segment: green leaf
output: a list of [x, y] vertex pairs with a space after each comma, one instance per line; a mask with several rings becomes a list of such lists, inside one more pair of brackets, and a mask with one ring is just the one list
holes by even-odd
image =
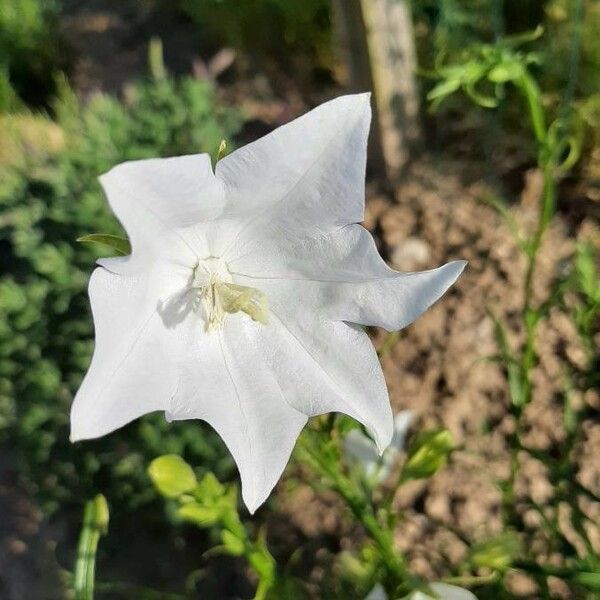
[[594, 590], [600, 590], [600, 573], [594, 572], [577, 572], [574, 576], [574, 580], [581, 585]]
[[520, 231], [516, 220], [514, 216], [510, 211], [505, 202], [500, 198], [492, 194], [488, 194], [481, 199], [481, 200], [495, 209], [503, 219], [509, 228], [513, 236], [521, 249], [524, 249], [524, 241]]
[[163, 495], [170, 498], [176, 498], [187, 492], [194, 490], [197, 484], [197, 479], [191, 467], [178, 455], [164, 455], [152, 461], [148, 469], [148, 473], [158, 491]]
[[216, 158], [215, 164], [219, 162], [225, 155], [227, 150], [227, 141], [223, 138], [220, 142], [217, 153]]
[[442, 81], [432, 88], [427, 95], [427, 99], [431, 101], [437, 99], [442, 99], [458, 90], [461, 85], [460, 79], [451, 79]]
[[509, 384], [509, 389], [511, 401], [514, 406], [523, 406], [526, 401], [523, 382], [519, 363], [512, 351], [509, 344], [506, 329], [502, 322], [495, 316], [491, 314], [494, 324], [494, 330], [495, 336], [507, 373]]
[[476, 87], [477, 81], [472, 81], [467, 83], [464, 87], [465, 92], [475, 103], [484, 108], [495, 108], [498, 106], [499, 102], [496, 97], [488, 96], [479, 92]]
[[212, 472], [207, 472], [203, 477], [194, 491], [194, 495], [197, 499], [202, 500], [203, 503], [213, 503], [222, 497], [226, 492], [225, 488], [218, 480]]
[[487, 76], [490, 81], [496, 83], [504, 83], [515, 80], [522, 75], [523, 66], [516, 61], [512, 60], [510, 61], [505, 61], [495, 66], [489, 71]]
[[131, 254], [131, 248], [129, 240], [126, 238], [109, 234], [97, 234], [90, 234], [79, 237], [76, 241], [83, 243], [95, 243], [106, 246], [113, 250], [118, 254], [124, 256]]
[[577, 248], [576, 261], [576, 270], [578, 282], [580, 288], [587, 298], [593, 302], [599, 300], [600, 284], [596, 271], [596, 259], [593, 247], [589, 244], [579, 244]]
[[218, 507], [206, 507], [194, 502], [190, 502], [179, 507], [177, 514], [183, 520], [191, 522], [201, 527], [206, 527], [214, 525], [220, 520], [221, 512]]
[[245, 546], [244, 541], [239, 538], [230, 531], [228, 530], [223, 530], [221, 534], [221, 538], [224, 546], [228, 554], [235, 556], [240, 556], [244, 554]]

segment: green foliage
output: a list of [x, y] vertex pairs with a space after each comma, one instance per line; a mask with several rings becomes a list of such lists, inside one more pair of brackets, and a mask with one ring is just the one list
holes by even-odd
[[286, 0], [250, 0], [243, 2], [235, 0], [181, 0], [182, 10], [193, 19], [200, 29], [201, 34], [205, 40], [217, 46], [226, 45], [251, 53], [260, 53], [282, 60], [302, 54], [324, 67], [330, 64], [331, 27], [329, 2], [325, 0], [305, 0], [301, 2], [290, 2]]
[[512, 532], [506, 532], [497, 537], [475, 544], [470, 549], [468, 561], [476, 568], [488, 568], [500, 572], [504, 572], [512, 566], [521, 553], [520, 545], [520, 541], [517, 535]]
[[580, 243], [577, 247], [574, 264], [573, 274], [570, 283], [572, 288], [578, 295], [578, 300], [573, 308], [574, 320], [581, 339], [588, 354], [588, 361], [592, 367], [595, 358], [596, 346], [594, 339], [594, 334], [600, 313], [600, 278], [597, 271], [598, 259], [597, 253], [592, 245], [588, 243]]
[[78, 237], [97, 230], [120, 236], [122, 231], [111, 213], [95, 178], [123, 160], [197, 152], [215, 152], [222, 138], [231, 139], [240, 125], [240, 115], [217, 104], [214, 88], [208, 83], [186, 78], [178, 82], [166, 77], [158, 81], [146, 81], [128, 89], [124, 104], [109, 96], [96, 96], [84, 107], [63, 82], [55, 108], [57, 122], [47, 126], [59, 129], [61, 142], [49, 147], [15, 141], [13, 148], [21, 150], [18, 157], [11, 155], [10, 166], [0, 163], [0, 429], [0, 439], [10, 447], [23, 480], [49, 511], [60, 503], [75, 502], [94, 489], [103, 489], [115, 504], [124, 501], [138, 505], [154, 497], [145, 482], [144, 467], [154, 456], [165, 453], [180, 454], [209, 465], [221, 475], [232, 463], [217, 437], [198, 422], [167, 424], [161, 414], [151, 415], [104, 439], [72, 445], [68, 440], [69, 406], [90, 359], [93, 346], [92, 322], [85, 287], [98, 253], [98, 245], [76, 243]]
[[236, 485], [224, 485], [219, 482], [212, 472], [207, 472], [198, 483], [190, 466], [177, 456], [161, 456], [153, 461], [148, 469], [148, 473], [158, 492], [167, 498], [175, 501], [177, 508], [176, 514], [181, 519], [202, 528], [213, 528], [219, 532], [221, 544], [211, 550], [212, 554], [221, 553], [236, 557], [244, 557], [258, 578], [255, 600], [263, 600], [269, 597], [277, 598], [275, 587], [284, 584], [277, 581], [276, 562], [267, 547], [264, 533], [260, 533], [254, 539], [240, 519], [237, 507], [238, 497]]
[[57, 0], [0, 0], [0, 112], [16, 108], [22, 100], [28, 103], [38, 104], [44, 102], [53, 89], [53, 80], [48, 74], [65, 67], [64, 50], [59, 40], [57, 19], [59, 7]]
[[454, 446], [452, 437], [449, 431], [444, 429], [425, 431], [420, 434], [415, 438], [408, 451], [408, 455], [403, 467], [401, 477], [401, 481], [405, 481], [428, 478], [435, 474], [440, 468], [444, 466]]
[[[441, 80], [426, 96], [434, 110], [449, 95], [461, 89], [478, 105], [488, 108], [496, 108], [503, 96], [503, 86], [510, 81], [519, 86], [527, 85], [528, 74], [527, 67], [540, 61], [536, 54], [517, 51], [516, 47], [525, 42], [532, 41], [541, 35], [541, 30], [537, 30], [529, 34], [504, 38], [492, 45], [486, 44], [475, 44], [464, 49], [459, 60], [446, 65], [438, 64], [434, 76]], [[481, 88], [486, 82], [491, 89], [482, 90]]]
[[[572, 401], [572, 385], [577, 384], [581, 392], [598, 383], [591, 376], [596, 358], [592, 329], [597, 320], [600, 294], [594, 253], [590, 247], [579, 245], [574, 260], [573, 276], [559, 279], [541, 302], [534, 299], [533, 288], [537, 273], [537, 263], [543, 237], [555, 213], [559, 181], [579, 159], [582, 143], [581, 123], [565, 105], [551, 123], [541, 90], [529, 67], [534, 61], [530, 55], [515, 51], [513, 39], [497, 41], [494, 45], [476, 45], [464, 50], [464, 61], [436, 70], [441, 81], [429, 94], [430, 100], [437, 103], [461, 88], [475, 104], [489, 108], [497, 106], [505, 84], [513, 84], [527, 108], [530, 127], [536, 142], [538, 168], [543, 177], [543, 190], [535, 227], [532, 232], [520, 230], [506, 206], [496, 199], [491, 202], [506, 222], [526, 262], [523, 284], [524, 295], [519, 317], [524, 340], [516, 349], [511, 348], [508, 324], [494, 319], [499, 354], [496, 358], [506, 370], [511, 413], [516, 427], [508, 436], [510, 452], [510, 471], [508, 477], [498, 482], [502, 493], [504, 530], [516, 530], [521, 537], [522, 557], [517, 556], [517, 545], [507, 537], [472, 548], [471, 563], [475, 566], [486, 566], [502, 573], [511, 567], [522, 569], [536, 581], [545, 598], [549, 596], [548, 577], [559, 577], [575, 593], [587, 594], [597, 590], [597, 572], [600, 558], [591, 541], [586, 526], [590, 517], [581, 509], [581, 499], [598, 503], [600, 498], [578, 482], [577, 449], [582, 440], [581, 423], [584, 410], [576, 408]], [[532, 374], [538, 360], [536, 333], [540, 324], [553, 308], [564, 302], [565, 292], [576, 291], [577, 301], [571, 314], [588, 352], [588, 366], [585, 373], [570, 373], [565, 365], [565, 389], [563, 394], [565, 439], [557, 454], [528, 447], [524, 443], [524, 411], [534, 398], [534, 382]], [[543, 464], [553, 489], [553, 497], [541, 506], [532, 498], [520, 498], [515, 489], [523, 452]], [[532, 510], [542, 522], [547, 554], [557, 550], [562, 556], [563, 566], [557, 568], [531, 553], [531, 538], [523, 522], [523, 510]], [[577, 548], [565, 534], [561, 520], [561, 506], [569, 506], [569, 527], [576, 533], [583, 548]], [[484, 81], [497, 86], [493, 94], [483, 94], [474, 87]]]

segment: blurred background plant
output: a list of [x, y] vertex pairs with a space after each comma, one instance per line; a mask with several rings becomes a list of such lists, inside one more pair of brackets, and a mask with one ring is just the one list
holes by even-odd
[[196, 425], [168, 426], [162, 417], [150, 416], [123, 434], [89, 444], [85, 450], [79, 451], [68, 442], [68, 416], [71, 399], [91, 358], [93, 330], [84, 287], [99, 250], [76, 242], [76, 238], [97, 228], [119, 234], [119, 226], [109, 212], [96, 179], [98, 175], [123, 160], [198, 151], [215, 152], [222, 137], [232, 138], [242, 122], [237, 111], [217, 105], [213, 84], [192, 79], [172, 80], [162, 68], [160, 53], [153, 65], [153, 75], [130, 87], [124, 100], [99, 94], [84, 106], [63, 78], [58, 81], [58, 95], [52, 105], [53, 119], [27, 112], [2, 116], [9, 132], [1, 174], [0, 196], [2, 241], [0, 293], [0, 345], [2, 356], [0, 379], [0, 434], [27, 486], [49, 512], [90, 493], [92, 481], [114, 486], [111, 495], [135, 507], [151, 498], [143, 473], [144, 465], [159, 452], [177, 452], [201, 462], [207, 461], [222, 474], [233, 465], [212, 433], [199, 434]]
[[24, 106], [45, 106], [55, 91], [53, 75], [67, 68], [69, 62], [67, 50], [58, 33], [60, 3], [53, 0], [42, 2], [38, 0], [3, 0], [0, 4], [0, 111], [14, 110]]
[[[491, 359], [502, 362], [506, 372], [514, 430], [509, 437], [511, 460], [508, 478], [499, 482], [503, 496], [503, 520], [506, 530], [526, 531], [523, 520], [524, 505], [534, 509], [545, 524], [548, 549], [561, 551], [564, 565], [540, 564], [523, 552], [524, 558], [509, 565], [531, 571], [544, 597], [550, 597], [547, 576], [562, 578], [574, 587], [595, 595], [600, 589], [600, 555], [591, 542], [586, 524], [591, 518], [581, 507], [581, 499], [599, 501], [598, 496], [577, 481], [578, 470], [574, 454], [582, 438], [581, 420], [585, 415], [572, 402], [573, 375], [568, 371], [563, 374], [567, 381], [561, 402], [564, 408], [564, 424], [567, 435], [562, 445], [559, 457], [529, 447], [524, 440], [523, 413], [532, 402], [534, 393], [533, 371], [538, 361], [537, 329], [553, 308], [559, 304], [567, 290], [575, 291], [580, 299], [572, 316], [585, 348], [589, 349], [593, 343], [590, 330], [581, 324], [596, 320], [599, 311], [598, 300], [600, 281], [596, 273], [596, 256], [589, 246], [578, 246], [571, 268], [573, 274], [557, 278], [545, 297], [534, 299], [534, 289], [542, 240], [556, 212], [559, 182], [580, 159], [583, 136], [580, 118], [569, 105], [571, 98], [558, 108], [544, 106], [541, 89], [530, 71], [539, 60], [535, 54], [518, 51], [515, 47], [539, 38], [541, 31], [501, 39], [493, 45], [474, 44], [461, 52], [464, 62], [438, 66], [435, 75], [440, 81], [427, 95], [434, 108], [456, 91], [464, 91], [474, 104], [484, 108], [496, 108], [504, 98], [505, 86], [510, 84], [516, 88], [527, 111], [532, 135], [536, 142], [537, 166], [543, 181], [539, 205], [536, 209], [536, 222], [531, 231], [523, 231], [502, 199], [488, 198], [505, 221], [525, 259], [522, 306], [519, 316], [519, 327], [524, 339], [515, 350], [509, 331], [511, 325], [494, 317], [498, 354]], [[554, 492], [551, 502], [540, 507], [532, 498], [519, 498], [516, 487], [521, 452], [527, 452], [547, 468]], [[566, 502], [569, 506], [570, 527], [586, 548], [581, 552], [565, 535], [560, 520], [560, 507]], [[589, 376], [595, 369], [595, 356], [588, 354], [579, 383], [585, 391], [589, 385]], [[531, 541], [524, 539], [522, 548], [530, 548]], [[503, 593], [498, 587], [492, 594]]]
[[[479, 599], [550, 598], [593, 600], [600, 592], [598, 377], [600, 142], [600, 4], [592, 0], [476, 0], [348, 1], [224, 0], [136, 1], [0, 0], [0, 514], [0, 598], [68, 598], [74, 580], [61, 578], [65, 566], [74, 565], [83, 500], [101, 492], [111, 505], [111, 528], [97, 550], [97, 596], [109, 598], [242, 597], [273, 598], [397, 598], [436, 593], [445, 583], [472, 589]], [[396, 445], [380, 458], [367, 434], [346, 417], [316, 418], [302, 437], [286, 478], [266, 507], [252, 518], [239, 511], [233, 463], [218, 437], [201, 422], [166, 423], [161, 415], [150, 415], [101, 440], [73, 445], [68, 441], [68, 408], [91, 356], [94, 341], [85, 284], [97, 257], [111, 250], [75, 241], [88, 233], [123, 234], [103, 199], [96, 177], [121, 160], [195, 152], [217, 153], [222, 138], [230, 149], [265, 132], [311, 106], [348, 88], [375, 89], [376, 120], [373, 128], [366, 221], [387, 259], [404, 270], [427, 268], [449, 256], [469, 258], [471, 272], [447, 300], [450, 312], [424, 317], [424, 331], [389, 335], [374, 332], [395, 406], [420, 410], [397, 418]], [[498, 498], [483, 508], [476, 528], [457, 506], [469, 494], [484, 507], [485, 492], [456, 471], [485, 471]], [[497, 367], [500, 386], [466, 389], [472, 372]], [[546, 396], [556, 433], [543, 442], [531, 434], [548, 426], [535, 405]], [[453, 415], [440, 409], [464, 395], [466, 404], [479, 393], [486, 401]], [[422, 396], [400, 382], [428, 381], [425, 407]], [[57, 572], [57, 586], [49, 588], [39, 569]], [[464, 330], [458, 343], [450, 334], [455, 321]], [[469, 363], [452, 390], [463, 354]], [[460, 184], [448, 183], [448, 170], [461, 173]], [[469, 303], [473, 319], [466, 320], [458, 305]], [[559, 384], [543, 390], [551, 369]], [[503, 295], [486, 286], [491, 272]], [[448, 358], [436, 349], [453, 342]], [[501, 216], [482, 211], [482, 199]], [[471, 180], [486, 184], [471, 192]]]

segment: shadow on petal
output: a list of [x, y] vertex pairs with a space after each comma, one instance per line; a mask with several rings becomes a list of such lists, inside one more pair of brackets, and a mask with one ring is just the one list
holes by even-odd
[[157, 311], [167, 329], [172, 329], [183, 322], [198, 305], [199, 301], [196, 288], [185, 287], [174, 294], [165, 300], [159, 300], [157, 304]]

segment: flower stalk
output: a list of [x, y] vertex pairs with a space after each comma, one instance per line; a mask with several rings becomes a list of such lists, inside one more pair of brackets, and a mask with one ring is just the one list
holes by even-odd
[[76, 600], [93, 600], [94, 594], [95, 572], [96, 555], [99, 541], [101, 536], [107, 533], [109, 517], [108, 507], [105, 497], [100, 494], [93, 499], [87, 502], [84, 509], [83, 523], [78, 545], [77, 556], [73, 584]]
[[363, 487], [355, 485], [351, 479], [344, 474], [340, 467], [341, 455], [337, 444], [330, 434], [320, 430], [312, 429], [306, 431], [299, 441], [299, 458], [326, 481], [329, 487], [339, 495], [370, 538], [376, 545], [388, 579], [388, 588], [404, 594], [417, 586], [417, 580], [410, 572], [402, 555], [394, 546], [393, 531], [381, 524], [377, 516], [370, 494]]

